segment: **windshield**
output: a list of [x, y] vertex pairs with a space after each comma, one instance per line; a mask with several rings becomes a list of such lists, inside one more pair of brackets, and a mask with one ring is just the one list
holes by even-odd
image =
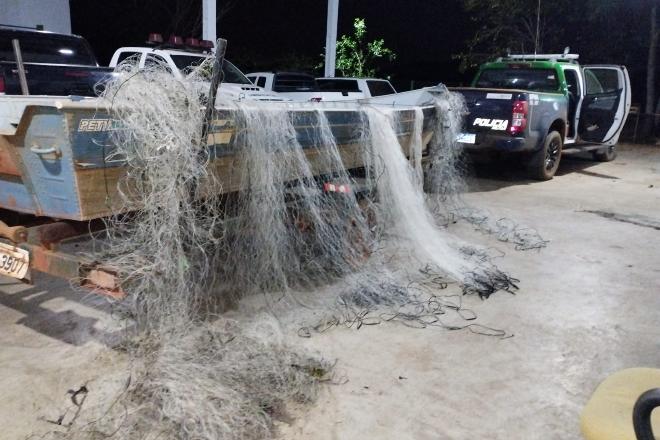
[[488, 69], [482, 71], [475, 85], [476, 87], [483, 88], [519, 89], [543, 92], [558, 92], [558, 82], [555, 71], [551, 69]]
[[[189, 73], [192, 69], [211, 57], [202, 55], [187, 55], [177, 54], [179, 55], [170, 54], [172, 60], [179, 70], [180, 70], [184, 73]], [[224, 78], [223, 82], [239, 84], [247, 84], [252, 85], [252, 84], [239, 69], [227, 60], [224, 60], [223, 67]]]

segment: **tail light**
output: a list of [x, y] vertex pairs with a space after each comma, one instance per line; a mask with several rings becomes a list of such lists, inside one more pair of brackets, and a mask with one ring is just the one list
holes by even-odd
[[5, 93], [5, 83], [4, 76], [0, 75], [0, 93]]
[[517, 135], [523, 133], [527, 125], [527, 118], [529, 109], [527, 101], [519, 100], [513, 101], [512, 112], [512, 120], [509, 129], [510, 134]]
[[323, 191], [326, 193], [340, 193], [347, 194], [351, 192], [351, 187], [347, 184], [338, 184], [327, 182], [323, 184]]
[[322, 101], [322, 97], [313, 97], [309, 99], [311, 100], [309, 101], [314, 102], [320, 102]]

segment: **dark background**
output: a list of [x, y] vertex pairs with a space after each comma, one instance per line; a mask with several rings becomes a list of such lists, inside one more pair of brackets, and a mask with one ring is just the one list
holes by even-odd
[[[358, 16], [366, 19], [368, 39], [384, 38], [386, 46], [394, 50], [398, 58], [393, 62], [380, 64], [381, 76], [389, 77], [400, 91], [442, 82], [450, 85], [468, 84], [474, 72], [471, 68], [461, 72], [456, 55], [466, 50], [468, 40], [478, 32], [481, 24], [474, 21], [474, 13], [465, 9], [463, 0], [340, 0], [338, 34], [351, 33], [353, 19]], [[217, 28], [218, 36], [228, 39], [228, 57], [244, 71], [283, 69], [309, 70], [321, 62], [324, 49], [327, 6], [326, 0], [256, 0], [228, 1], [218, 0], [218, 10], [221, 14]], [[201, 0], [71, 0], [72, 31], [83, 36], [91, 43], [101, 64], [107, 64], [113, 52], [121, 46], [142, 45], [149, 32], [160, 32], [166, 38], [172, 33], [188, 36], [201, 36]], [[581, 54], [581, 63], [610, 63], [627, 65], [632, 81], [634, 103], [644, 99], [648, 50], [642, 43], [648, 33], [648, 25], [643, 19], [642, 0], [628, 0], [610, 14], [611, 26], [606, 22], [590, 23], [583, 16], [589, 13], [587, 0], [583, 0], [582, 8], [555, 14], [553, 25], [548, 27], [556, 47], [544, 47], [544, 52], [561, 52], [567, 44], [573, 52]], [[221, 11], [226, 4], [233, 5], [227, 12]], [[530, 8], [534, 9], [536, 2], [529, 0]]]

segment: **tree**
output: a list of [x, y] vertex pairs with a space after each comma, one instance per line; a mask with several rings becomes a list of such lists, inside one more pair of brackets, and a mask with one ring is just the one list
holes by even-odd
[[377, 69], [376, 64], [376, 60], [383, 60], [392, 61], [396, 58], [396, 54], [390, 49], [384, 46], [384, 39], [378, 39], [370, 42], [366, 42], [366, 24], [364, 19], [360, 18], [355, 18], [353, 25], [353, 35], [342, 35], [340, 39], [337, 43], [336, 56], [336, 67], [344, 76], [359, 77], [367, 77], [376, 76]]
[[[479, 0], [463, 0], [464, 9], [469, 14], [477, 29], [473, 37], [466, 42], [467, 50], [455, 57], [461, 60], [461, 70], [475, 67], [496, 55], [504, 55], [508, 49], [513, 53], [528, 53], [536, 51], [540, 52], [546, 47], [553, 47], [561, 44], [558, 40], [564, 37], [563, 32], [560, 31], [574, 8], [571, 0], [542, 1], [540, 5], [540, 11], [537, 10], [538, 5], [537, 1], [523, 0], [490, 0], [486, 2]], [[537, 36], [537, 17], [538, 19], [538, 39]]]

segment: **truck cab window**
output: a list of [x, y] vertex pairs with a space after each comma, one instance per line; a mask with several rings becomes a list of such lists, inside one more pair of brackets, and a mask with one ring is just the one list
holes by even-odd
[[52, 34], [46, 38], [41, 34], [33, 32], [0, 29], [0, 60], [14, 61], [12, 39], [19, 39], [24, 63], [35, 63], [81, 65], [97, 66], [96, 60], [87, 42], [80, 37]]
[[259, 87], [265, 88], [266, 84], [266, 77], [258, 77], [256, 85]]
[[273, 91], [280, 92], [312, 92], [320, 90], [314, 77], [310, 75], [298, 74], [290, 74], [276, 74], [273, 80]]
[[162, 57], [158, 55], [148, 53], [146, 56], [144, 67], [148, 69], [153, 68], [158, 68], [165, 69], [171, 73], [171, 69], [168, 64], [166, 60]]
[[546, 69], [497, 68], [483, 70], [477, 80], [475, 86], [481, 88], [517, 89], [542, 92], [559, 92], [559, 84], [554, 70]]
[[619, 90], [619, 85], [618, 72], [613, 69], [585, 69], [586, 94], [588, 95], [613, 92]]
[[388, 81], [371, 80], [367, 80], [367, 85], [370, 91], [371, 96], [379, 96], [391, 94], [396, 93], [396, 92], [393, 88]]
[[117, 60], [117, 65], [126, 60], [130, 58], [131, 58], [131, 62], [138, 63], [139, 63], [141, 54], [140, 52], [129, 51], [125, 51], [120, 53]]

